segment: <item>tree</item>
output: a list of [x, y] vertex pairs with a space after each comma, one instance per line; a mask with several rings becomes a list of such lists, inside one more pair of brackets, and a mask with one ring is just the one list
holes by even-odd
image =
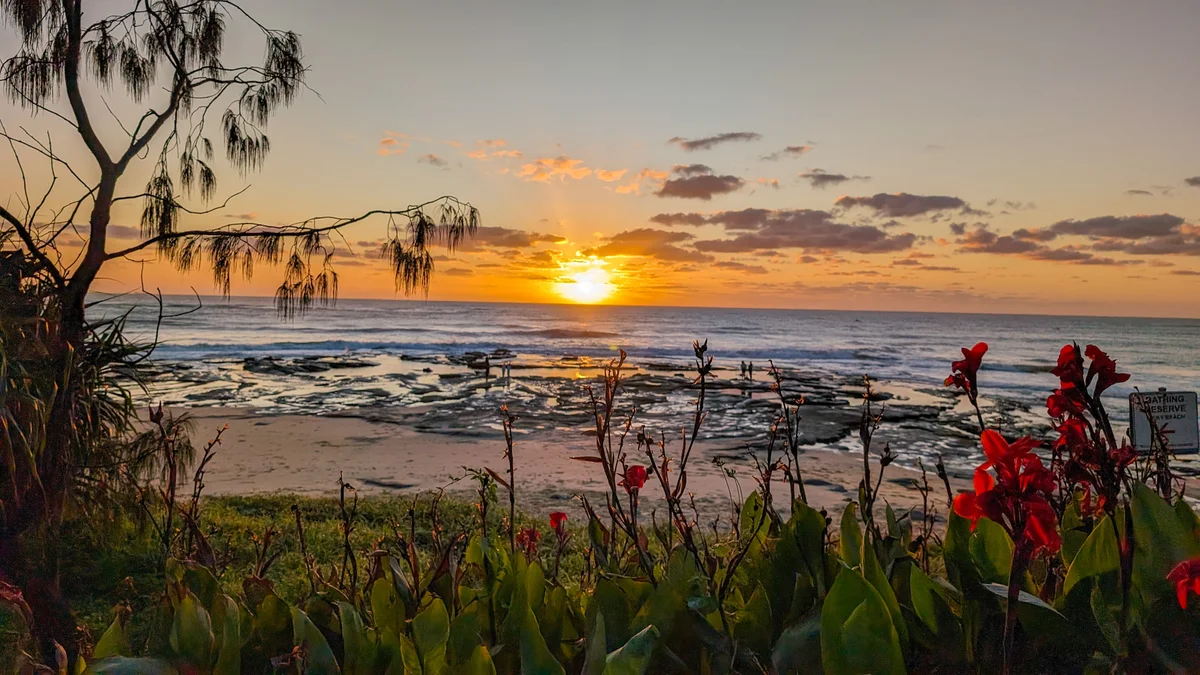
[[[208, 265], [219, 288], [228, 295], [235, 273], [250, 278], [258, 264], [282, 265], [284, 274], [275, 296], [278, 311], [286, 317], [336, 297], [338, 282], [332, 255], [344, 244], [343, 229], [374, 218], [389, 224], [381, 254], [391, 264], [398, 292], [427, 291], [434, 268], [431, 247], [455, 248], [476, 230], [480, 218], [474, 206], [449, 196], [401, 209], [375, 209], [351, 216], [317, 216], [283, 226], [241, 221], [202, 229], [185, 229], [183, 221], [193, 215], [213, 213], [218, 181], [218, 150], [241, 176], [261, 168], [271, 148], [265, 128], [273, 115], [293, 102], [304, 89], [307, 71], [298, 34], [269, 28], [230, 0], [128, 0], [129, 10], [94, 20], [84, 15], [85, 0], [0, 0], [0, 11], [21, 40], [18, 50], [0, 65], [0, 78], [9, 101], [67, 131], [71, 141], [85, 146], [90, 167], [73, 166], [60, 152], [61, 143], [0, 124], [0, 136], [8, 142], [23, 180], [15, 196], [20, 208], [0, 207], [0, 254], [18, 255], [10, 261], [26, 284], [34, 279], [45, 304], [38, 317], [46, 321], [46, 359], [56, 380], [43, 435], [31, 449], [35, 460], [29, 487], [39, 498], [0, 501], [0, 547], [31, 525], [60, 517], [71, 487], [75, 462], [88, 438], [79, 431], [80, 396], [86, 394], [70, 371], [100, 334], [86, 319], [87, 294], [106, 263], [150, 248], [182, 271]], [[141, 201], [140, 242], [114, 251], [109, 240], [113, 205], [126, 200]], [[261, 36], [266, 50], [261, 64], [228, 64], [222, 58], [229, 27]], [[119, 122], [125, 137], [114, 143], [95, 122], [100, 104], [116, 119], [107, 97], [115, 91], [142, 114]], [[23, 156], [47, 162], [48, 185], [32, 192]], [[59, 237], [70, 230], [84, 239], [79, 255], [70, 260]], [[140, 164], [149, 168], [149, 180], [140, 190], [127, 187], [129, 169]], [[0, 465], [0, 484], [13, 483], [10, 467]], [[70, 181], [73, 198], [60, 200], [61, 181]], [[5, 448], [12, 455], [16, 443], [9, 434]]]

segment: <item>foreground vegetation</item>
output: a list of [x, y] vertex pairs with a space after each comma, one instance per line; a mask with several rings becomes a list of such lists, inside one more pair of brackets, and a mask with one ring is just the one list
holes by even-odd
[[[165, 472], [138, 491], [139, 517], [90, 518], [86, 537], [142, 543], [74, 552], [63, 568], [80, 570], [65, 594], [95, 630], [84, 632], [55, 670], [164, 673], [729, 673], [1194, 672], [1200, 668], [1200, 611], [1187, 595], [1200, 592], [1200, 521], [1180, 493], [1162, 437], [1151, 454], [1140, 456], [1114, 434], [1100, 395], [1127, 377], [1100, 349], [1065, 346], [1055, 369], [1061, 385], [1048, 399], [1052, 439], [1008, 439], [987, 424], [978, 406], [978, 375], [987, 345], [965, 349], [946, 384], [958, 387], [977, 410], [986, 462], [976, 471], [974, 490], [952, 496], [948, 482], [921, 476], [926, 508], [898, 514], [875, 496], [883, 476], [870, 474], [872, 453], [886, 472], [892, 451], [871, 441], [880, 418], [867, 386], [860, 429], [865, 469], [856, 499], [840, 514], [825, 514], [806, 505], [797, 422], [803, 402], [776, 377], [781, 412], [764, 448], [751, 457], [759, 485], [722, 523], [704, 522], [691, 504], [686, 480], [692, 445], [702, 424], [712, 362], [705, 345], [696, 344], [696, 414], [676, 443], [637, 426], [635, 414], [620, 403], [622, 359], [592, 388], [596, 451], [578, 459], [603, 473], [609, 491], [602, 506], [582, 500], [586, 521], [569, 525], [564, 513], [519, 515], [513, 418], [504, 410], [505, 465], [470, 472], [478, 491], [470, 505], [431, 495], [416, 499], [359, 499], [345, 483], [338, 499], [293, 501], [285, 497], [203, 499], [203, 473], [217, 445], [211, 442], [197, 459], [189, 494], [177, 451], [183, 440], [180, 421], [154, 413]], [[24, 636], [22, 621], [34, 622], [20, 589], [5, 584], [6, 634]], [[647, 489], [662, 493], [665, 505], [647, 515], [640, 506]], [[37, 651], [31, 636], [16, 641], [30, 653]], [[107, 616], [96, 600], [115, 604]], [[10, 668], [31, 661], [14, 655]]]

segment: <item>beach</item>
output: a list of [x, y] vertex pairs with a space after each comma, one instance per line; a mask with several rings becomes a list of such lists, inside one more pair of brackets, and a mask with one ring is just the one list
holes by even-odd
[[[341, 416], [259, 414], [248, 408], [196, 408], [186, 411], [195, 423], [194, 442], [202, 443], [228, 424], [204, 477], [207, 495], [290, 493], [309, 496], [334, 494], [340, 476], [362, 494], [418, 495], [444, 488], [451, 494], [469, 495], [475, 489], [464, 468], [491, 468], [504, 476], [507, 469], [503, 437], [458, 437], [420, 432], [398, 424]], [[531, 514], [559, 511], [578, 512], [578, 495], [586, 496], [595, 504], [602, 504], [606, 485], [599, 465], [570, 459], [596, 453], [594, 436], [551, 431], [519, 435], [514, 446], [519, 508]], [[754, 471], [741, 448], [728, 442], [700, 441], [688, 472], [688, 489], [695, 494], [697, 507], [707, 518], [727, 514], [732, 495], [747, 495], [755, 488]], [[809, 504], [837, 515], [851, 498], [862, 475], [862, 454], [810, 449], [800, 459]], [[898, 510], [921, 507], [922, 499], [914, 483], [922, 474], [890, 465], [881, 484], [881, 497]], [[927, 477], [933, 490], [930, 499], [945, 514], [945, 490], [931, 466]], [[786, 509], [788, 485], [778, 475], [773, 487], [781, 508]], [[642, 493], [651, 509], [661, 502], [656, 484], [649, 482]], [[735, 475], [731, 479], [711, 460], [724, 456]], [[675, 457], [681, 444], [677, 441], [667, 447]], [[647, 463], [645, 457], [629, 457], [629, 463]], [[878, 476], [878, 459], [872, 459], [873, 476]], [[966, 483], [955, 479], [956, 488]]]

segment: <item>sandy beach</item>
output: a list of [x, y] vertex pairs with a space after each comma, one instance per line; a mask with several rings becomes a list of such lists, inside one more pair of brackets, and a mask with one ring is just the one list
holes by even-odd
[[[202, 443], [223, 426], [229, 425], [205, 479], [207, 494], [253, 494], [285, 492], [307, 495], [333, 494], [340, 474], [363, 494], [413, 494], [445, 488], [451, 493], [469, 493], [474, 483], [464, 478], [467, 468], [489, 467], [499, 472], [505, 471], [504, 440], [498, 437], [459, 437], [415, 431], [403, 425], [354, 417], [259, 414], [252, 409], [211, 407], [186, 410], [195, 422], [195, 442]], [[579, 509], [578, 495], [602, 499], [605, 478], [597, 465], [570, 459], [596, 452], [593, 438], [584, 434], [547, 430], [518, 435], [515, 444], [518, 505], [530, 513]], [[689, 490], [695, 493], [697, 506], [707, 517], [727, 512], [730, 495], [744, 495], [755, 489], [754, 468], [748, 460], [737, 458], [741, 448], [727, 441], [698, 442], [689, 470]], [[863, 475], [861, 455], [811, 448], [801, 459], [809, 504], [839, 514]], [[920, 474], [890, 465], [881, 486], [882, 498], [899, 510], [921, 506], [921, 494], [913, 486]], [[936, 506], [944, 513], [944, 489], [931, 469], [929, 477]], [[735, 475], [731, 479], [711, 460], [721, 456]], [[653, 504], [661, 502], [649, 484], [643, 494]], [[786, 495], [787, 485], [781, 481], [772, 488], [780, 495]], [[872, 472], [880, 470], [873, 460]]]

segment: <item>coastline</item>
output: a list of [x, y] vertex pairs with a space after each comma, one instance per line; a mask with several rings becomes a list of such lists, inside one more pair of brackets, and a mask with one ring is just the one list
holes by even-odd
[[[465, 470], [488, 467], [502, 474], [506, 469], [503, 438], [484, 436], [463, 437], [417, 431], [406, 425], [357, 417], [324, 415], [261, 414], [250, 408], [204, 407], [172, 411], [189, 415], [194, 423], [193, 445], [202, 445], [224, 425], [228, 425], [204, 479], [208, 495], [238, 495], [288, 493], [310, 496], [335, 494], [339, 474], [362, 494], [416, 495], [444, 488], [450, 493], [469, 495], [475, 489]], [[587, 496], [594, 504], [603, 505], [604, 478], [595, 465], [570, 459], [596, 452], [591, 435], [556, 430], [543, 430], [520, 434], [515, 440], [516, 474], [518, 507], [531, 514], [560, 510], [582, 513], [577, 495]], [[746, 495], [755, 488], [754, 469], [738, 444], [727, 441], [698, 441], [688, 472], [688, 490], [696, 495], [697, 510], [706, 518], [728, 514], [731, 496]], [[853, 496], [862, 474], [862, 454], [810, 448], [800, 458], [809, 504], [836, 516]], [[885, 500], [898, 512], [923, 505], [914, 481], [920, 481], [922, 474], [894, 465], [887, 467], [881, 487], [881, 502]], [[930, 501], [945, 515], [945, 488], [929, 466]], [[642, 493], [651, 510], [662, 502], [649, 483]], [[780, 479], [773, 483], [781, 508], [786, 503], [787, 484]], [[734, 473], [731, 479], [712, 459], [721, 458]], [[878, 476], [878, 460], [872, 459], [872, 476]], [[955, 491], [967, 482], [952, 477]]]

